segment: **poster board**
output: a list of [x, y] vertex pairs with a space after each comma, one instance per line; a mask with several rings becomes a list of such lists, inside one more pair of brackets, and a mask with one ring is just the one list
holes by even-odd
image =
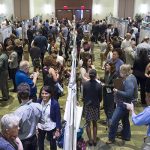
[[142, 26], [140, 30], [139, 42], [141, 42], [145, 36], [148, 36], [150, 39], [150, 28], [148, 27], [144, 27]]
[[124, 38], [126, 33], [127, 33], [128, 25], [128, 21], [126, 20], [122, 20], [118, 18], [116, 18], [109, 16], [107, 22], [108, 24], [112, 24], [113, 26], [118, 28], [119, 34], [120, 37], [123, 38]]
[[12, 34], [12, 27], [11, 26], [7, 26], [7, 27], [0, 29], [0, 42], [4, 42], [4, 40]]

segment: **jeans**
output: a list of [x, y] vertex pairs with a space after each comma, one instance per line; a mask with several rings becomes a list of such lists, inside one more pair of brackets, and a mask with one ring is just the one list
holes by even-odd
[[12, 79], [14, 87], [14, 90], [17, 90], [15, 79], [16, 71], [17, 73], [18, 68], [13, 68], [11, 69], [10, 70], [10, 78]]
[[143, 78], [137, 77], [136, 78], [138, 83], [139, 81], [140, 87], [140, 92], [141, 102], [142, 104], [146, 104], [145, 97], [146, 99], [145, 92], [146, 78]]
[[119, 121], [122, 120], [123, 129], [122, 132], [122, 139], [130, 139], [131, 137], [130, 123], [129, 120], [129, 110], [127, 110], [124, 104], [118, 104], [113, 114], [110, 126], [109, 134], [108, 136], [109, 140], [110, 140], [114, 141], [115, 139], [116, 134], [117, 132]]
[[56, 141], [53, 137], [55, 130], [56, 129], [54, 129], [50, 131], [46, 131], [39, 129], [38, 130], [39, 134], [38, 135], [38, 142], [39, 150], [44, 150], [44, 141], [46, 133], [47, 135], [47, 140], [50, 141], [50, 150], [57, 150]]
[[107, 119], [108, 123], [108, 125], [110, 120], [111, 120], [114, 110], [114, 97], [112, 93], [106, 93], [105, 91], [103, 99], [104, 101], [104, 109]]
[[2, 93], [2, 97], [4, 100], [8, 100], [9, 99], [9, 95], [8, 84], [8, 70], [4, 70], [6, 71], [1, 71], [0, 74], [0, 88]]

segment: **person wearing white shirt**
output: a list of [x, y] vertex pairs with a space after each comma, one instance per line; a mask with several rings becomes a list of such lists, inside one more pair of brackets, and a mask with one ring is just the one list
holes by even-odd
[[125, 48], [124, 53], [125, 51], [126, 64], [130, 64], [131, 66], [132, 68], [134, 63], [134, 62], [136, 54], [135, 56], [135, 52], [133, 48], [135, 45], [136, 44], [135, 41], [132, 41], [131, 43], [131, 47], [130, 45], [129, 47]]
[[137, 33], [138, 35], [138, 29], [135, 24], [134, 26], [133, 24], [132, 30], [133, 28], [135, 36]]
[[86, 22], [85, 23], [83, 26], [83, 31], [84, 35], [89, 35], [91, 31], [91, 29], [90, 25]]
[[131, 35], [132, 34], [128, 33], [127, 32], [126, 37], [123, 41], [122, 40], [121, 49], [123, 49], [123, 50], [131, 45]]
[[60, 133], [59, 134], [60, 128], [60, 123], [61, 119], [60, 114], [60, 109], [59, 104], [54, 98], [53, 100], [52, 93], [52, 89], [48, 86], [44, 86], [41, 90], [41, 99], [37, 102], [41, 103], [42, 109], [42, 115], [41, 120], [43, 120], [39, 123], [38, 124], [38, 142], [39, 150], [44, 150], [44, 141], [46, 133], [47, 135], [47, 139], [50, 143], [50, 150], [57, 150], [56, 142], [56, 138], [59, 137]]

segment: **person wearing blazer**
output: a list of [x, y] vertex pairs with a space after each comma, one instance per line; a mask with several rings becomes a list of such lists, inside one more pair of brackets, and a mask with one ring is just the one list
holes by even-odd
[[37, 102], [41, 104], [42, 106], [42, 114], [41, 123], [38, 124], [38, 142], [39, 150], [44, 150], [44, 141], [46, 133], [47, 135], [47, 139], [50, 143], [50, 149], [53, 150], [57, 150], [56, 142], [56, 138], [59, 137], [60, 133], [61, 124], [61, 120], [60, 107], [58, 102], [52, 96], [52, 88], [49, 86], [43, 86], [41, 90], [41, 100], [40, 98]]
[[104, 84], [103, 87], [103, 99], [104, 109], [107, 119], [108, 126], [109, 126], [112, 116], [112, 115], [114, 111], [114, 105], [115, 107], [114, 98], [113, 87], [114, 87], [113, 83], [114, 81], [117, 77], [115, 66], [115, 64], [113, 63], [106, 63], [105, 66]]

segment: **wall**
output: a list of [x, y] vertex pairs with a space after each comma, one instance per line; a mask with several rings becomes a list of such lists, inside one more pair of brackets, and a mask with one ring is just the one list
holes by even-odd
[[1, 3], [2, 8], [0, 8], [0, 15], [3, 15], [7, 17], [8, 18], [10, 18], [13, 14], [14, 16], [14, 9], [13, 0], [0, 0], [0, 5]]
[[[31, 18], [36, 15], [41, 15], [42, 13], [44, 18], [54, 16], [55, 14], [55, 0], [30, 0], [30, 16]], [[116, 5], [115, 5], [114, 4], [114, 1], [119, 1], [117, 0], [93, 0], [93, 4], [89, 1], [92, 6], [93, 10], [92, 13], [92, 17], [95, 19], [102, 19], [109, 15], [111, 13], [116, 15], [113, 16], [117, 16]], [[56, 5], [56, 9], [63, 9], [63, 7], [67, 1], [69, 2], [70, 1], [72, 5], [68, 4], [68, 8], [74, 9], [72, 8], [79, 7], [80, 5], [84, 5], [86, 9], [87, 7], [88, 9], [89, 5], [86, 0], [86, 3], [85, 0], [75, 1], [72, 0], [65, 0], [65, 3], [64, 0], [56, 0], [59, 2], [57, 6]], [[44, 8], [44, 4], [52, 5], [51, 6], [51, 8], [49, 10], [51, 11], [49, 15], [46, 11], [45, 14], [43, 8]], [[78, 2], [78, 6], [76, 6], [76, 2]], [[95, 13], [95, 5], [97, 10]], [[119, 3], [117, 2], [115, 3], [115, 4]], [[115, 9], [114, 10], [114, 5], [115, 7]], [[100, 3], [100, 8], [99, 6]]]
[[125, 18], [129, 17], [133, 18], [134, 12], [134, 8], [135, 0], [119, 0], [118, 15], [119, 18]]
[[92, 5], [92, 0], [55, 0], [55, 3], [56, 9], [63, 9], [63, 6], [66, 5], [68, 6], [68, 9], [80, 9], [82, 5], [83, 6], [84, 4], [86, 10], [87, 9], [91, 9]]
[[93, 2], [92, 15], [93, 19], [103, 19], [111, 13], [112, 14], [114, 14], [114, 0], [93, 0]]
[[[67, 18], [67, 19], [71, 20], [73, 19], [73, 15], [75, 15], [78, 21], [79, 20], [81, 19], [81, 6], [84, 6], [85, 11], [84, 9], [83, 14], [83, 19], [86, 19], [87, 21], [91, 21], [92, 9], [92, 0], [79, 0], [81, 1], [73, 0], [55, 0], [55, 5], [56, 13], [55, 11], [56, 16], [59, 20], [63, 18]], [[64, 6], [68, 7], [67, 9], [69, 10], [64, 10]]]
[[135, 4], [134, 15], [135, 17], [135, 14], [139, 13], [138, 14], [140, 13], [141, 14], [148, 14], [146, 13], [150, 12], [150, 0], [135, 0]]
[[37, 15], [42, 15], [43, 19], [54, 17], [55, 13], [55, 0], [30, 0], [30, 18], [32, 18]]
[[[114, 15], [112, 16], [118, 17], [118, 1], [121, 1], [119, 0], [93, 0], [92, 11], [92, 17], [95, 19], [102, 19], [109, 15], [111, 11], [111, 13]], [[55, 15], [55, 0], [29, 0], [30, 2], [30, 9], [29, 13], [30, 18], [31, 18], [39, 14], [43, 14], [44, 18], [51, 17]], [[149, 10], [150, 12], [150, 0], [135, 0], [134, 15], [137, 13], [147, 13]], [[3, 14], [9, 18], [14, 14], [14, 1], [17, 1], [15, 0], [0, 0], [0, 4], [4, 4], [4, 6], [3, 6], [5, 11], [3, 11], [4, 12]], [[44, 5], [44, 4], [48, 4], [45, 8], [47, 8], [48, 9], [44, 9]], [[26, 2], [26, 0], [22, 0], [20, 1], [25, 1], [24, 5]], [[147, 4], [147, 6], [145, 5], [141, 5], [143, 4]], [[2, 9], [1, 8], [0, 11], [1, 13], [2, 11]], [[63, 0], [59, 0], [60, 2]], [[73, 0], [69, 0], [72, 1], [73, 3]], [[86, 5], [86, 3], [83, 4]], [[82, 1], [77, 1], [80, 2]], [[26, 11], [28, 10], [23, 10]], [[19, 7], [18, 9], [20, 9]], [[26, 17], [25, 15], [24, 17]], [[16, 9], [15, 10], [16, 12]]]
[[118, 18], [118, 12], [119, 0], [114, 0], [114, 6], [113, 10], [114, 8], [113, 12], [113, 16], [117, 18]]
[[[88, 9], [89, 5], [92, 5], [92, 9], [93, 7], [92, 13], [92, 17], [95, 19], [102, 19], [109, 15], [111, 11], [111, 13], [116, 17], [117, 17], [117, 7], [118, 6], [114, 5], [118, 3], [118, 0], [93, 0], [93, 5], [90, 0], [87, 4], [87, 1], [83, 0], [77, 1], [77, 0], [56, 0], [60, 3], [56, 6], [56, 9], [63, 9], [63, 7], [67, 1], [69, 2], [70, 1], [72, 5], [68, 4], [68, 8], [74, 9], [73, 8], [81, 6], [79, 5], [84, 5], [86, 9], [87, 7]], [[41, 15], [42, 13], [44, 18], [51, 17], [55, 15], [55, 0], [30, 0], [30, 16], [31, 18], [36, 15]], [[44, 4], [52, 5], [51, 6], [49, 14], [46, 12], [44, 13], [43, 7], [44, 9]], [[97, 10], [95, 13], [95, 5]], [[78, 3], [78, 6], [76, 6], [76, 3]], [[90, 2], [90, 4], [88, 4], [89, 2]]]

